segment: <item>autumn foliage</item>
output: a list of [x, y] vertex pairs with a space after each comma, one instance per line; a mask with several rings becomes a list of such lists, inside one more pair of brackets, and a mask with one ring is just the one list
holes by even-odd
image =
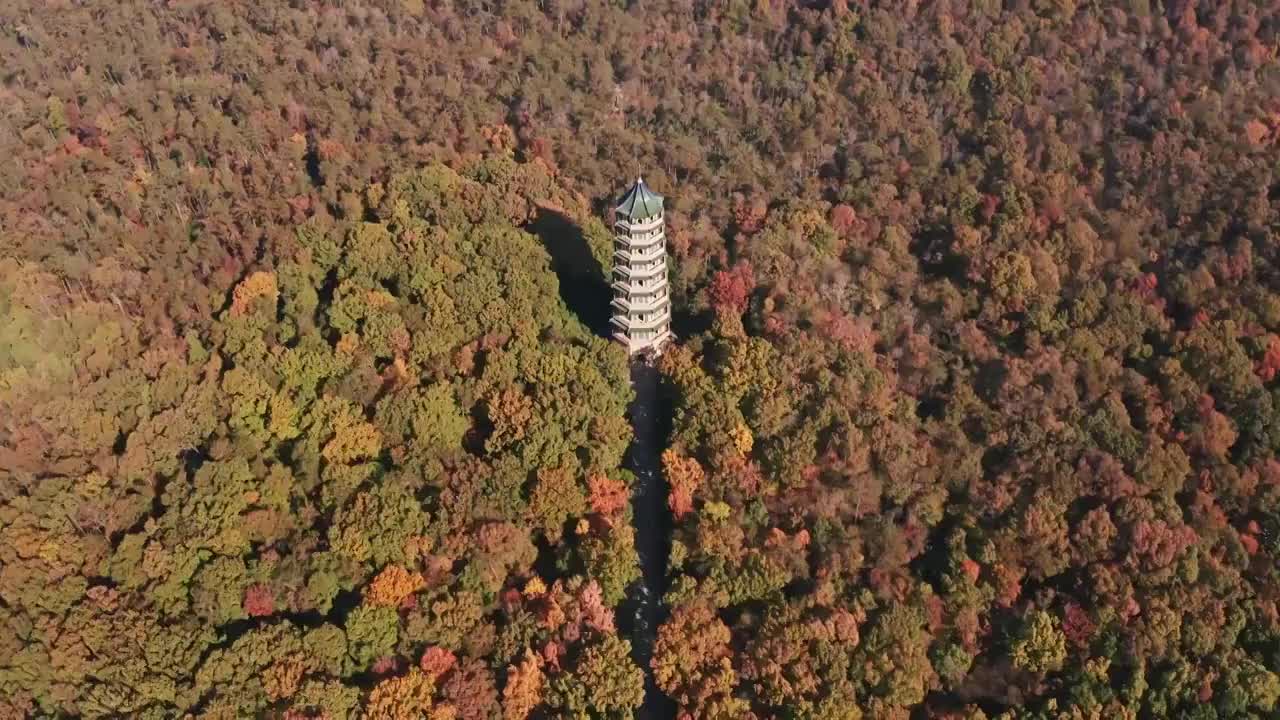
[[[682, 719], [1268, 718], [1280, 710], [1280, 296], [1278, 292], [1280, 7], [1246, 0], [689, 2], [347, 0], [341, 3], [9, 2], [0, 11], [0, 718], [625, 718], [637, 713], [648, 672]], [[651, 660], [623, 600], [640, 576], [627, 451], [629, 380], [624, 354], [594, 331], [607, 311], [610, 201], [637, 169], [665, 195], [676, 335], [662, 361], [663, 478], [673, 522], [660, 625]]]
[[674, 449], [667, 449], [662, 455], [663, 472], [669, 486], [668, 506], [678, 520], [693, 510], [693, 494], [703, 482], [704, 473], [697, 460], [679, 455]]
[[[322, 213], [298, 224], [265, 265], [231, 285], [219, 310], [176, 336], [173, 325], [151, 325], [140, 307], [115, 301], [126, 291], [115, 259], [76, 294], [33, 261], [0, 261], [1, 331], [21, 340], [3, 360], [4, 470], [15, 492], [0, 509], [0, 619], [8, 629], [32, 622], [64, 623], [71, 633], [0, 642], [0, 714], [154, 717], [182, 715], [474, 719], [578, 711], [626, 713], [640, 702], [634, 682], [642, 671], [619, 646], [612, 607], [637, 573], [634, 542], [617, 527], [587, 523], [565, 542], [562, 529], [592, 513], [617, 519], [630, 498], [618, 464], [628, 441], [626, 363], [617, 349], [590, 334], [563, 306], [540, 240], [518, 228], [535, 198], [559, 197], [561, 208], [582, 207], [541, 168], [495, 156], [461, 172], [438, 164], [391, 178], [365, 198], [381, 197], [356, 223]], [[546, 597], [505, 599], [534, 578], [535, 538], [554, 544], [567, 560]], [[588, 697], [549, 689], [583, 684], [574, 673], [588, 673], [613, 683]], [[479, 354], [484, 369], [461, 374], [449, 360], [464, 346]], [[538, 659], [549, 644], [595, 664], [545, 664]], [[535, 626], [549, 602], [564, 619], [545, 630]], [[494, 423], [492, 397], [508, 398], [509, 414]], [[502, 189], [476, 178], [506, 177]]]

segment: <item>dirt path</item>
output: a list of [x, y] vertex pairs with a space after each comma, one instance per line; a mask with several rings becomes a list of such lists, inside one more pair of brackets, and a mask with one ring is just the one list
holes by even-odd
[[645, 702], [636, 717], [642, 720], [667, 720], [675, 717], [675, 705], [656, 688], [649, 666], [657, 631], [666, 611], [661, 601], [666, 591], [666, 575], [670, 546], [671, 520], [666, 501], [667, 493], [659, 465], [663, 439], [657, 368], [637, 360], [631, 368], [632, 382], [636, 395], [629, 412], [635, 438], [625, 457], [624, 466], [634, 474], [636, 480], [632, 498], [637, 548], [643, 576], [627, 602], [634, 658], [647, 670]]

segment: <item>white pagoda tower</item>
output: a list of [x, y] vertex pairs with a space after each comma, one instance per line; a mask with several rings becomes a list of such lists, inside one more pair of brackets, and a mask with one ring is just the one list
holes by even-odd
[[663, 196], [653, 192], [639, 177], [615, 207], [615, 241], [613, 259], [613, 284], [612, 319], [613, 337], [626, 346], [630, 355], [645, 353], [658, 355], [670, 338], [670, 302], [667, 273], [663, 205]]

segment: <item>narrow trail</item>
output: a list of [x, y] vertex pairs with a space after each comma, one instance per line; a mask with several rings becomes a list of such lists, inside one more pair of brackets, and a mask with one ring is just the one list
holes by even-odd
[[623, 464], [636, 476], [632, 499], [637, 549], [642, 570], [642, 577], [626, 603], [634, 658], [646, 671], [645, 700], [636, 716], [640, 720], [670, 720], [675, 718], [675, 704], [656, 687], [650, 666], [657, 631], [665, 611], [662, 600], [667, 590], [667, 567], [670, 549], [671, 521], [666, 502], [667, 493], [660, 466], [663, 439], [658, 388], [659, 373], [655, 367], [642, 361], [634, 361], [631, 368], [632, 384], [636, 394], [629, 411], [634, 437]]

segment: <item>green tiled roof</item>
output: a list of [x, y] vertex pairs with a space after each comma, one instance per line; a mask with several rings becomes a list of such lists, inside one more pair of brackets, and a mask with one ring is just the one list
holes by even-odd
[[663, 204], [663, 196], [654, 192], [645, 184], [641, 178], [637, 178], [636, 182], [623, 196], [616, 207], [617, 214], [630, 220], [639, 220], [655, 216], [661, 212]]

